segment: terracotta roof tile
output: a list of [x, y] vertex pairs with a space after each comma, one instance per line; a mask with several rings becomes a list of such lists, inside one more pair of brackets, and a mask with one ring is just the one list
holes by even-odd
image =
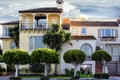
[[76, 39], [87, 40], [95, 40], [97, 39], [93, 36], [88, 36], [76, 35], [72, 35], [71, 37], [72, 39]]
[[117, 20], [118, 24], [120, 24], [120, 18]]
[[38, 8], [34, 9], [22, 10], [18, 12], [21, 13], [37, 13], [35, 12], [44, 13], [44, 12], [51, 13], [55, 13], [53, 12], [57, 13], [61, 13], [62, 11], [62, 9], [58, 9], [57, 7], [47, 7], [45, 8]]
[[1, 23], [1, 25], [18, 25], [19, 23], [19, 21], [13, 21], [9, 22]]
[[98, 27], [97, 26], [101, 27], [99, 26], [105, 26], [108, 27], [106, 26], [110, 27], [111, 26], [118, 27], [118, 23], [116, 22], [110, 22], [96, 21], [70, 21], [70, 25], [73, 26], [90, 26], [90, 27], [94, 26]]

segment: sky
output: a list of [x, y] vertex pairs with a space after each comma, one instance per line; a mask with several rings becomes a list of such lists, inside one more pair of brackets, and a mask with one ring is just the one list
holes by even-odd
[[[64, 2], [63, 6], [64, 12], [63, 16], [69, 16], [69, 12], [71, 9], [75, 9], [80, 10], [80, 16], [82, 16], [94, 18], [119, 18], [120, 16], [120, 0], [64, 0]], [[44, 7], [56, 7], [56, 0], [0, 0], [0, 23], [2, 22], [13, 21], [18, 20], [18, 11], [21, 10], [30, 9]]]

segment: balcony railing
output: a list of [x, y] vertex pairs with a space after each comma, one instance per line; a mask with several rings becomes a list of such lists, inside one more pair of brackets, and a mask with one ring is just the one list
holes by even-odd
[[[50, 29], [53, 23], [20, 23], [19, 26], [20, 26], [20, 30], [45, 30]], [[57, 23], [56, 22], [56, 24], [57, 24]]]

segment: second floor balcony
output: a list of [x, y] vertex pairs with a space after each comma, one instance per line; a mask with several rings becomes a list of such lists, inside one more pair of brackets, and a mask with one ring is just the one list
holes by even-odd
[[22, 30], [44, 30], [51, 29], [51, 26], [54, 24], [60, 24], [58, 23], [19, 23], [19, 27], [20, 25], [19, 29]]

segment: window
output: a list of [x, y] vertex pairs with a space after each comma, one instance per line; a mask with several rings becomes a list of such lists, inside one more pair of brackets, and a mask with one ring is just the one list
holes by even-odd
[[10, 45], [10, 49], [15, 49], [16, 47], [15, 42], [11, 42]]
[[29, 42], [30, 45], [29, 48], [30, 46], [30, 50], [33, 50], [39, 48], [44, 48], [45, 47], [43, 41], [43, 37], [41, 36], [31, 36], [29, 39], [30, 44]]
[[9, 28], [7, 27], [5, 28], [3, 28], [3, 37], [9, 37]]
[[72, 34], [75, 34], [76, 33], [76, 29], [74, 28], [72, 28]]
[[101, 29], [101, 37], [115, 37], [115, 29]]
[[81, 50], [86, 53], [87, 56], [91, 56], [92, 51], [92, 47], [88, 44], [84, 44], [83, 46], [82, 44]]
[[83, 35], [87, 34], [86, 33], [86, 28], [82, 28], [81, 33]]
[[109, 45], [105, 47], [105, 50], [111, 55], [115, 56], [119, 56], [120, 52], [120, 46], [116, 45], [112, 46], [114, 45]]

